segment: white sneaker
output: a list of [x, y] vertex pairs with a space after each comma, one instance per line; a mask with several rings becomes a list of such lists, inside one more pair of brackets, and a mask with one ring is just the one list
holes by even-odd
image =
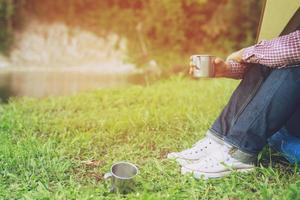
[[232, 157], [229, 153], [230, 147], [223, 145], [223, 146], [215, 151], [215, 152], [208, 155], [204, 158], [195, 163], [184, 165], [181, 169], [181, 173], [184, 174], [189, 173], [193, 173], [193, 176], [197, 179], [201, 178], [202, 176], [204, 179], [213, 178], [217, 178], [222, 177], [229, 174], [234, 171], [243, 172], [245, 172], [254, 169], [254, 165], [252, 164], [246, 164], [239, 161]]
[[208, 155], [213, 152], [217, 151], [217, 149], [218, 149], [223, 146], [223, 145], [219, 143], [208, 137], [206, 137], [201, 140], [200, 140], [195, 144], [194, 144], [192, 148], [184, 150], [185, 151], [169, 153], [167, 156], [168, 159], [176, 159], [176, 160], [181, 166], [197, 162], [202, 158]]

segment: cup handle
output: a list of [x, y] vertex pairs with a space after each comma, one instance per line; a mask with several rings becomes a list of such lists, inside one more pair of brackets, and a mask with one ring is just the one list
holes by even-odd
[[111, 178], [112, 176], [113, 175], [109, 172], [107, 173], [105, 173], [104, 178], [105, 179]]
[[[110, 178], [112, 178], [112, 173], [110, 172], [104, 174], [104, 179], [106, 180]], [[109, 192], [114, 192], [115, 190], [114, 186], [112, 184], [109, 189]]]

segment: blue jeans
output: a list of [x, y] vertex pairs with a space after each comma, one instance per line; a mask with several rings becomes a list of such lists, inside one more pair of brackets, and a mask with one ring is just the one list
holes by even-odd
[[267, 139], [279, 130], [284, 127], [295, 136], [300, 137], [300, 67], [292, 67], [280, 69], [273, 69], [260, 65], [253, 65], [248, 67], [248, 70], [245, 74], [243, 79], [231, 97], [229, 102], [225, 107], [210, 129], [210, 133], [214, 136], [231, 145], [240, 151], [249, 155], [256, 156], [263, 148], [267, 143]]

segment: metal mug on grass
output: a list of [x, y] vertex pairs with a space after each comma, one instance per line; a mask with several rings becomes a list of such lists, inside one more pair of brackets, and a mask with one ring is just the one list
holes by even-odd
[[122, 161], [112, 165], [110, 172], [109, 172], [104, 175], [104, 179], [106, 179], [110, 178], [111, 180], [111, 185], [110, 192], [114, 192], [126, 194], [134, 190], [135, 182], [134, 183], [134, 178], [138, 173], [138, 168], [133, 164], [128, 162]]
[[214, 62], [215, 56], [207, 55], [192, 55], [190, 58], [190, 67], [194, 67], [193, 74], [192, 74], [194, 78], [201, 78], [214, 77], [215, 75], [215, 69]]

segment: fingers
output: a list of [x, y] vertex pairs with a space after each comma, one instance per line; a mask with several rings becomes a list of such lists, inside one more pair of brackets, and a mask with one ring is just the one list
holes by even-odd
[[190, 67], [189, 70], [189, 75], [192, 75], [194, 70], [194, 67]]
[[220, 58], [216, 58], [214, 61], [215, 67], [215, 77], [224, 77], [226, 75], [227, 71], [227, 64], [224, 60]]
[[226, 62], [222, 59], [217, 57], [216, 59], [215, 57], [214, 63], [217, 68], [224, 68], [226, 66]]
[[224, 62], [223, 59], [217, 57], [214, 61], [215, 64], [219, 64], [223, 62]]
[[215, 57], [214, 63], [217, 68], [224, 68], [226, 66], [226, 62], [221, 58], [217, 57], [216, 59]]
[[190, 61], [189, 66], [190, 66], [189, 71], [189, 75], [192, 75], [194, 70], [194, 65], [192, 61]]

